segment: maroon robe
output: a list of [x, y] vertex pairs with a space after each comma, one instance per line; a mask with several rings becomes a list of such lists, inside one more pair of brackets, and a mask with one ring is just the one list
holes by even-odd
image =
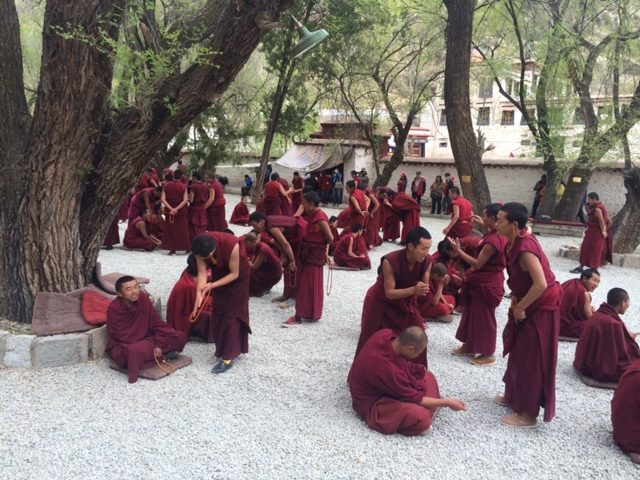
[[431, 279], [429, 281], [429, 292], [425, 295], [417, 298], [417, 302], [420, 313], [424, 319], [436, 319], [440, 317], [451, 315], [452, 312], [456, 305], [456, 301], [454, 296], [445, 294], [443, 289], [442, 298], [444, 302], [440, 301], [434, 304], [435, 294], [438, 288], [438, 283]]
[[214, 200], [207, 210], [207, 231], [223, 231], [227, 229], [228, 225], [225, 217], [226, 215], [225, 209], [226, 201], [224, 194], [224, 188], [220, 181], [215, 178], [210, 184], [210, 189], [214, 189], [215, 195]]
[[103, 243], [104, 246], [111, 247], [116, 244], [120, 243], [119, 230], [119, 219], [116, 215], [109, 228], [105, 239]]
[[122, 204], [120, 205], [117, 216], [118, 220], [123, 221], [128, 219], [128, 214], [129, 206], [131, 198], [131, 195], [127, 195]]
[[480, 251], [486, 243], [492, 246], [497, 250], [480, 270], [470, 269], [465, 276], [462, 287], [462, 302], [465, 306], [456, 335], [457, 339], [464, 343], [467, 351], [487, 356], [493, 355], [496, 348], [497, 325], [495, 311], [501, 302], [504, 294], [504, 270], [506, 266], [505, 250], [507, 243], [506, 237], [501, 236], [493, 230], [483, 236], [479, 246]]
[[[298, 192], [294, 192], [291, 194], [292, 204], [292, 211], [295, 213], [301, 205], [303, 195], [301, 190]], [[292, 182], [292, 188], [295, 190], [299, 190], [303, 189], [304, 185], [304, 180], [302, 176], [296, 176], [298, 177], [293, 177]]]
[[419, 365], [403, 357], [394, 351], [392, 343], [397, 333], [390, 329], [383, 329], [373, 334], [368, 340], [354, 360], [348, 376], [348, 382], [352, 399], [352, 405], [355, 412], [364, 419], [369, 427], [384, 434], [418, 435], [430, 428], [434, 411], [420, 405], [424, 397], [441, 399], [436, 378], [423, 365]]
[[[212, 317], [213, 321], [213, 334], [216, 345], [215, 357], [231, 360], [248, 351], [248, 335], [251, 331], [249, 323], [249, 303], [250, 269], [247, 257], [240, 249], [239, 277], [231, 283], [213, 290], [212, 294], [214, 305]], [[207, 232], [207, 235], [214, 239], [216, 243], [216, 249], [214, 253], [216, 260], [216, 265], [210, 265], [212, 272], [213, 282], [229, 274], [229, 262], [233, 248], [238, 244], [238, 239], [233, 235], [222, 232]]]
[[253, 251], [247, 250], [247, 255], [250, 261], [254, 261], [258, 255], [262, 254], [265, 258], [259, 269], [255, 269], [251, 268], [250, 273], [250, 296], [255, 297], [261, 296], [270, 290], [275, 285], [279, 282], [282, 277], [283, 271], [282, 264], [279, 258], [270, 246], [266, 243], [260, 242]]
[[234, 208], [230, 220], [230, 224], [243, 225], [247, 225], [249, 222], [249, 218], [250, 214], [247, 205], [241, 200]]
[[447, 236], [451, 238], [459, 238], [461, 239], [470, 235], [473, 229], [473, 226], [471, 220], [473, 213], [473, 206], [465, 197], [459, 197], [452, 201], [452, 205], [457, 205], [459, 208], [459, 215], [458, 219], [448, 232]]
[[[191, 248], [191, 241], [189, 233], [189, 221], [188, 208], [185, 204], [174, 216], [167, 214], [161, 248], [165, 250], [175, 251], [180, 250], [189, 251]], [[181, 204], [184, 198], [184, 195], [187, 189], [186, 185], [179, 180], [172, 180], [165, 184], [164, 190], [166, 202], [174, 208]]]
[[213, 331], [213, 326], [211, 320], [211, 298], [209, 297], [206, 305], [195, 322], [191, 322], [191, 316], [195, 303], [197, 284], [197, 278], [190, 275], [185, 268], [180, 278], [171, 291], [167, 304], [167, 323], [176, 330], [182, 332], [188, 337], [194, 335], [209, 343], [214, 342]]
[[177, 331], [164, 322], [153, 306], [147, 294], [141, 291], [138, 299], [130, 308], [120, 296], [112, 301], [107, 311], [107, 323], [108, 339], [106, 351], [118, 366], [128, 369], [129, 383], [136, 382], [140, 370], [149, 368], [155, 364], [153, 351], [155, 347], [161, 348], [164, 353], [175, 351], [181, 352], [187, 340], [187, 336], [182, 332]]
[[324, 211], [320, 209], [311, 214], [303, 214], [303, 218], [307, 223], [302, 232], [300, 247], [298, 271], [296, 275], [297, 281], [295, 294], [296, 302], [296, 316], [308, 320], [318, 321], [322, 315], [324, 296], [324, 287], [323, 268], [326, 263], [327, 255], [327, 242], [324, 234], [319, 227], [319, 222], [324, 221], [328, 223], [328, 217]]
[[613, 437], [615, 441], [622, 449], [625, 453], [636, 453], [640, 454], [640, 359], [630, 364], [619, 381], [611, 403], [611, 416], [613, 427]]
[[529, 252], [535, 255], [540, 261], [548, 288], [526, 311], [526, 318], [517, 324], [510, 309], [508, 322], [503, 333], [504, 355], [509, 355], [507, 368], [503, 378], [505, 385], [505, 400], [516, 414], [527, 414], [537, 418], [540, 407], [544, 407], [544, 422], [551, 421], [555, 415], [555, 385], [558, 349], [559, 323], [559, 308], [562, 298], [562, 288], [556, 280], [547, 257], [536, 237], [522, 231], [507, 254], [508, 284], [514, 297], [519, 300], [525, 296], [533, 284], [530, 273], [522, 270], [519, 264], [519, 257], [522, 253]]
[[400, 177], [397, 183], [397, 191], [405, 194], [408, 181], [408, 180], [405, 175], [405, 177]]
[[[333, 255], [336, 265], [343, 267], [363, 269], [371, 269], [371, 261], [368, 255], [368, 250], [364, 239], [361, 234], [355, 238], [353, 233], [349, 233], [340, 238], [337, 244]], [[353, 239], [353, 243], [352, 250], [355, 255], [364, 255], [364, 258], [356, 258], [348, 256], [348, 250], [351, 239]]]
[[[407, 249], [400, 249], [382, 257], [378, 276], [375, 284], [369, 288], [364, 300], [361, 322], [361, 330], [356, 353], [356, 358], [367, 341], [372, 335], [382, 329], [389, 328], [398, 333], [411, 326], [418, 326], [424, 329], [424, 321], [417, 304], [417, 299], [415, 295], [402, 299], [391, 300], [387, 298], [384, 288], [384, 277], [382, 271], [382, 264], [385, 259], [389, 262], [392, 268], [397, 289], [411, 288], [418, 282], [422, 281], [432, 259], [428, 256], [422, 263], [416, 265], [410, 271], [407, 256]], [[427, 366], [426, 349], [424, 354], [417, 357], [414, 361]]]
[[640, 348], [629, 332], [626, 326], [614, 308], [604, 302], [600, 307], [587, 321], [583, 332], [576, 346], [574, 366], [581, 374], [600, 382], [617, 382], [630, 364], [636, 360], [640, 360]]
[[156, 248], [156, 244], [152, 241], [144, 237], [138, 227], [138, 224], [142, 222], [146, 227], [146, 223], [144, 219], [140, 217], [137, 217], [130, 221], [124, 235], [123, 245], [127, 248], [132, 249], [143, 249], [149, 251], [151, 251]]
[[581, 279], [572, 279], [562, 284], [563, 292], [563, 297], [560, 312], [560, 336], [579, 339], [586, 325], [587, 319], [584, 314], [585, 296], [590, 293]]
[[383, 202], [381, 205], [381, 209], [383, 209], [383, 217], [382, 228], [383, 232], [382, 237], [383, 241], [394, 241], [400, 237], [400, 219], [396, 212], [390, 207]]
[[[299, 266], [299, 248], [303, 229], [306, 227], [306, 221], [302, 218], [297, 218], [278, 215], [267, 217], [265, 227], [268, 232], [272, 229], [277, 228], [281, 230], [284, 237], [290, 245], [295, 259], [296, 265]], [[283, 279], [284, 283], [283, 296], [290, 298], [295, 298], [298, 272], [292, 272], [288, 267], [288, 259], [283, 250], [279, 253], [283, 263]], [[260, 237], [265, 241], [264, 235], [268, 235], [267, 243], [271, 246], [276, 246], [280, 248], [276, 241], [267, 232], [263, 232]]]
[[[292, 203], [288, 196], [281, 196], [281, 211], [283, 215], [287, 216], [291, 216], [296, 212], [292, 208]], [[281, 184], [285, 191], [289, 191], [289, 185], [285, 178], [280, 177], [277, 182]]]
[[408, 234], [413, 228], [420, 226], [420, 207], [414, 199], [405, 193], [399, 192], [394, 197], [392, 204], [392, 208], [397, 213], [398, 217], [402, 222], [401, 243], [406, 243]]
[[354, 207], [352, 201], [355, 198], [360, 209], [364, 214], [367, 210], [365, 195], [364, 191], [356, 189], [350, 193], [348, 207], [339, 214], [338, 219], [338, 226], [344, 229], [341, 234], [344, 235], [349, 232], [354, 224], [359, 224], [365, 226], [366, 219], [364, 215], [359, 213]]
[[333, 240], [329, 247], [329, 256], [333, 256], [334, 253], [338, 242], [340, 238], [340, 235], [337, 229], [331, 224], [329, 224], [330, 229], [333, 237]]
[[[372, 212], [375, 206], [372, 200], [369, 207], [369, 216], [366, 223], [366, 227], [363, 235], [368, 247], [374, 247], [382, 244], [382, 239], [379, 233], [381, 226], [380, 222], [382, 205], [374, 214]], [[378, 197], [370, 191], [366, 194], [370, 197], [373, 196], [381, 203]]]
[[282, 195], [280, 191], [281, 185], [277, 180], [271, 180], [265, 184], [263, 198], [264, 202], [265, 214], [269, 216], [270, 215], [282, 215], [281, 202]]
[[209, 198], [209, 187], [205, 184], [199, 181], [193, 181], [191, 185], [191, 190], [193, 194], [193, 199], [188, 208], [189, 220], [189, 230], [190, 240], [192, 243], [194, 238], [206, 232], [207, 224], [208, 220], [205, 205]]
[[[612, 262], [613, 248], [613, 224], [604, 205], [600, 202], [593, 207], [588, 206], [588, 220], [586, 224], [586, 229], [580, 252], [580, 264], [592, 268], [597, 268], [603, 265], [607, 262]], [[607, 232], [607, 238], [605, 239], [602, 234], [599, 223], [595, 215], [597, 209], [601, 210]]]
[[145, 209], [146, 207], [144, 199], [144, 193], [146, 192], [149, 198], [149, 204], [152, 208], [158, 201], [153, 197], [154, 193], [154, 187], [148, 187], [150, 188], [145, 188], [137, 192], [131, 199], [129, 203], [128, 214], [128, 218], [129, 222], [139, 216], [141, 210]]

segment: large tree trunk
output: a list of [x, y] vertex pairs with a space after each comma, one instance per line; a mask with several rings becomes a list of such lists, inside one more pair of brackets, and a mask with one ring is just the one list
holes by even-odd
[[[388, 184], [393, 173], [401, 164], [404, 158], [404, 150], [409, 131], [408, 129], [401, 129], [395, 137], [396, 147], [389, 161], [385, 165], [381, 174], [375, 179], [374, 188], [388, 185]], [[372, 145], [372, 148], [377, 148], [376, 146]]]
[[[64, 292], [81, 287], [89, 280], [107, 229], [121, 202], [150, 158], [156, 158], [171, 139], [195, 117], [219, 99], [264, 35], [255, 18], [274, 20], [290, 5], [290, 0], [242, 2], [231, 0], [210, 1], [203, 6], [194, 21], [206, 26], [210, 36], [202, 43], [213, 53], [208, 62], [201, 62], [159, 82], [154, 93], [138, 100], [135, 107], [115, 112], [110, 110], [109, 100], [113, 70], [113, 55], [108, 48], [97, 48], [105, 34], [116, 40], [126, 0], [48, 0], [45, 13], [40, 81], [32, 126], [28, 134], [22, 134], [24, 169], [12, 185], [2, 176], [2, 194], [13, 188], [19, 209], [10, 210], [6, 203], [1, 205], [0, 232], [5, 232], [0, 270], [0, 305], [7, 316], [18, 321], [29, 322], [34, 296], [39, 291]], [[19, 42], [6, 42], [5, 21], [10, 34], [18, 36], [17, 20], [5, 19], [5, 12], [11, 13], [11, 1], [0, 0], [0, 57], [3, 61]], [[11, 113], [3, 120], [19, 126], [20, 100], [0, 96], [0, 111]], [[62, 38], [52, 27], [64, 30], [70, 27], [79, 29], [96, 42]], [[4, 170], [11, 150], [3, 140], [0, 144], [0, 159]], [[0, 68], [0, 94], [12, 87]]]
[[466, 198], [470, 200], [474, 207], [474, 212], [479, 213], [491, 200], [490, 193], [483, 167], [472, 123], [471, 116], [469, 92], [470, 58], [475, 0], [444, 0], [448, 13], [446, 36], [446, 57], [444, 95], [448, 130], [456, 168], [460, 177], [462, 190]]
[[634, 167], [625, 173], [624, 183], [627, 190], [626, 201], [623, 208], [616, 216], [614, 220], [614, 225], [616, 225], [614, 251], [618, 253], [632, 253], [640, 244], [640, 168]]

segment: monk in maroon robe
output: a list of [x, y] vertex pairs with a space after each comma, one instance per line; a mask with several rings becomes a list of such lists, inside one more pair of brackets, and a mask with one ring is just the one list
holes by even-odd
[[588, 203], [587, 207], [588, 219], [586, 225], [586, 229], [580, 252], [580, 266], [570, 272], [574, 273], [579, 273], [585, 266], [591, 268], [597, 268], [609, 262], [613, 262], [613, 223], [610, 218], [607, 210], [596, 192], [590, 192], [587, 197]]
[[190, 251], [190, 246], [188, 204], [188, 194], [186, 184], [182, 182], [182, 170], [176, 170], [173, 180], [166, 182], [162, 195], [161, 200], [164, 205], [167, 219], [165, 225], [161, 248], [165, 250], [169, 250], [170, 255], [175, 254], [177, 250]]
[[136, 383], [140, 370], [149, 368], [156, 364], [155, 358], [161, 357], [166, 354], [167, 358], [171, 360], [177, 357], [177, 353], [182, 351], [187, 340], [187, 336], [182, 332], [178, 332], [163, 321], [153, 306], [147, 294], [141, 291], [138, 282], [132, 276], [123, 276], [116, 281], [115, 287], [119, 296], [111, 302], [107, 311], [107, 325], [108, 339], [106, 350], [110, 357], [119, 367], [127, 369], [130, 383]]
[[595, 310], [592, 306], [592, 298], [591, 294], [598, 286], [600, 282], [600, 274], [598, 270], [594, 269], [586, 269], [582, 271], [579, 279], [572, 279], [562, 284], [563, 292], [563, 297], [560, 312], [560, 340], [575, 340], [579, 339], [586, 325], [587, 320], [589, 319]]
[[294, 172], [291, 185], [292, 189], [291, 197], [292, 203], [292, 211], [296, 212], [300, 206], [302, 202], [303, 189], [304, 185], [304, 179], [300, 176], [298, 172]]
[[454, 297], [443, 293], [444, 288], [448, 280], [448, 272], [446, 266], [441, 263], [432, 263], [429, 274], [429, 290], [426, 295], [417, 298], [419, 310], [425, 321], [434, 321], [438, 322], [451, 323], [453, 319], [451, 315], [456, 305]]
[[338, 218], [332, 215], [329, 219], [329, 225], [333, 238], [333, 240], [329, 247], [329, 255], [333, 257], [340, 236], [337, 228], [338, 224]]
[[281, 197], [281, 211], [283, 215], [287, 216], [291, 216], [295, 213], [292, 207], [291, 190], [289, 184], [285, 178], [279, 176], [278, 181], [286, 192], [288, 192], [286, 196]]
[[315, 322], [321, 318], [324, 300], [324, 283], [323, 268], [328, 258], [328, 247], [333, 239], [328, 222], [328, 217], [324, 211], [319, 208], [320, 198], [316, 192], [308, 192], [303, 195], [302, 205], [304, 209], [304, 213], [302, 217], [307, 223], [302, 232], [299, 250], [299, 260], [300, 266], [296, 275], [297, 281], [295, 294], [296, 302], [296, 314], [283, 323], [287, 326], [302, 324], [303, 320]]
[[427, 337], [423, 329], [414, 326], [397, 333], [390, 329], [383, 329], [373, 334], [368, 340], [354, 360], [348, 376], [348, 381], [354, 411], [363, 418], [369, 427], [384, 434], [393, 434], [397, 433], [408, 436], [423, 434], [431, 428], [433, 417], [438, 408], [447, 407], [455, 411], [466, 410], [466, 404], [460, 400], [451, 398], [441, 399], [436, 377], [422, 365], [416, 364], [413, 360], [422, 355], [427, 346]]
[[189, 338], [193, 336], [197, 337], [209, 343], [214, 341], [211, 315], [212, 307], [211, 297], [208, 298], [204, 307], [196, 319], [192, 321], [192, 314], [196, 296], [197, 284], [197, 264], [194, 254], [188, 255], [187, 267], [182, 273], [180, 278], [171, 291], [167, 304], [167, 323], [178, 331], [183, 332]]
[[449, 193], [452, 199], [452, 207], [451, 220], [448, 226], [443, 231], [444, 235], [451, 238], [464, 238], [470, 235], [473, 229], [473, 226], [471, 222], [473, 215], [473, 207], [471, 203], [461, 195], [460, 188], [455, 186], [449, 188]]
[[143, 209], [139, 216], [130, 221], [125, 232], [123, 243], [124, 247], [131, 249], [142, 249], [147, 251], [151, 251], [161, 246], [161, 240], [150, 234], [147, 230], [148, 221], [150, 217], [149, 210]]
[[107, 232], [106, 238], [103, 243], [107, 250], [111, 250], [115, 244], [120, 243], [119, 228], [119, 220], [117, 215], [112, 222]]
[[246, 197], [242, 197], [240, 202], [235, 206], [230, 219], [230, 224], [242, 225], [246, 225], [249, 223], [249, 219], [250, 213], [248, 207], [247, 208], [248, 198]]
[[636, 463], [640, 463], [640, 360], [636, 360], [629, 365], [619, 381], [611, 403], [611, 416], [613, 427], [613, 437], [615, 442], [621, 447], [623, 451], [630, 454], [632, 460]]
[[283, 276], [284, 286], [283, 295], [272, 300], [278, 302], [286, 302], [296, 296], [297, 274], [299, 259], [299, 247], [303, 230], [306, 225], [306, 221], [301, 218], [281, 216], [267, 216], [260, 212], [253, 212], [250, 216], [250, 224], [256, 232], [260, 234], [262, 240], [270, 246], [278, 249], [280, 253], [280, 257], [283, 263]]
[[640, 360], [640, 347], [636, 341], [637, 333], [630, 333], [620, 316], [624, 314], [630, 304], [629, 294], [621, 288], [612, 288], [607, 295], [607, 302], [602, 304], [588, 320], [576, 347], [574, 363], [574, 367], [583, 375], [599, 382], [616, 383], [630, 364], [636, 360]]
[[283, 271], [282, 264], [280, 259], [269, 245], [261, 241], [259, 235], [255, 231], [251, 231], [244, 236], [241, 241], [244, 245], [251, 269], [250, 292], [250, 297], [260, 297], [271, 291], [269, 290], [281, 280]]
[[224, 231], [227, 229], [228, 225], [225, 217], [226, 213], [225, 209], [226, 201], [224, 194], [224, 187], [217, 177], [209, 183], [209, 199], [207, 203], [207, 231]]
[[202, 182], [202, 174], [198, 171], [192, 172], [192, 179], [189, 196], [189, 207], [188, 211], [189, 217], [189, 235], [192, 242], [196, 237], [205, 233], [208, 221], [207, 214], [207, 207], [209, 206], [210, 194], [211, 194], [209, 186]]
[[[361, 322], [361, 330], [356, 353], [356, 357], [367, 341], [373, 334], [382, 329], [389, 328], [398, 333], [411, 326], [417, 326], [424, 329], [424, 321], [417, 304], [417, 297], [426, 295], [429, 290], [429, 267], [431, 263], [431, 259], [428, 253], [432, 243], [430, 233], [422, 227], [417, 227], [407, 236], [407, 246], [382, 257], [376, 282], [367, 292], [364, 301]], [[426, 351], [412, 360], [427, 367]]]
[[500, 204], [490, 204], [485, 207], [481, 218], [474, 217], [475, 221], [481, 222], [487, 232], [479, 243], [477, 257], [464, 252], [459, 240], [449, 242], [460, 259], [469, 265], [462, 284], [461, 295], [464, 308], [456, 336], [463, 344], [452, 351], [453, 355], [471, 357], [471, 363], [479, 366], [496, 364], [494, 355], [496, 347], [497, 327], [495, 312], [504, 295], [504, 270], [506, 266], [505, 250], [507, 243], [507, 238], [498, 234], [496, 230], [497, 216], [500, 208]]
[[508, 284], [512, 292], [508, 323], [503, 334], [504, 355], [509, 355], [507, 369], [504, 375], [505, 393], [494, 398], [497, 403], [510, 407], [514, 413], [503, 417], [500, 423], [513, 427], [531, 427], [536, 425], [540, 407], [544, 407], [544, 422], [551, 421], [555, 414], [555, 383], [557, 362], [559, 327], [559, 309], [562, 298], [562, 289], [551, 269], [548, 259], [538, 241], [526, 228], [528, 213], [524, 205], [513, 202], [504, 204], [499, 211], [496, 226], [498, 233], [508, 238], [507, 255]]
[[154, 206], [160, 202], [161, 196], [163, 191], [162, 187], [148, 187], [150, 188], [145, 188], [137, 192], [131, 199], [128, 210], [128, 220], [131, 221], [137, 216], [142, 209], [147, 209], [151, 212], [154, 211]]
[[383, 221], [382, 222], [382, 232], [383, 230], [382, 239], [384, 241], [395, 242], [400, 236], [400, 219], [396, 212], [392, 209], [391, 204], [396, 193], [390, 190], [387, 190], [380, 194]]
[[381, 209], [380, 201], [375, 193], [371, 189], [366, 189], [365, 194], [369, 199], [369, 214], [367, 220], [366, 228], [364, 230], [363, 236], [369, 249], [382, 244], [382, 239], [379, 233], [381, 225], [380, 224], [380, 207]]
[[[225, 372], [232, 367], [234, 359], [243, 353], [248, 353], [248, 336], [251, 332], [249, 321], [249, 304], [250, 270], [248, 259], [241, 249], [237, 238], [233, 235], [222, 232], [208, 232], [195, 238], [192, 244], [192, 251], [196, 257], [198, 269], [196, 300], [193, 312], [194, 316], [201, 307], [207, 293], [211, 292], [215, 306], [212, 313], [213, 335], [216, 346], [215, 355], [217, 359], [212, 370], [216, 374]], [[213, 282], [207, 282], [207, 271], [211, 269]]]
[[271, 173], [270, 181], [265, 184], [263, 196], [265, 211], [266, 215], [283, 215], [282, 209], [281, 207], [283, 199], [288, 199], [288, 192], [283, 187], [279, 181], [279, 174], [275, 173]]
[[346, 190], [349, 196], [348, 207], [339, 214], [338, 219], [338, 226], [344, 229], [341, 234], [342, 236], [351, 231], [352, 226], [356, 224], [365, 225], [368, 215], [368, 203], [369, 201], [365, 194], [364, 190], [359, 189], [354, 179], [346, 182]]
[[117, 217], [119, 221], [123, 221], [128, 220], [128, 213], [130, 201], [131, 201], [132, 194], [131, 191], [123, 201], [118, 211]]
[[417, 202], [410, 196], [402, 192], [398, 192], [392, 197], [392, 201], [388, 205], [402, 223], [402, 229], [400, 237], [400, 243], [402, 244], [406, 243], [408, 233], [420, 225], [420, 208]]
[[334, 261], [337, 266], [367, 270], [371, 268], [371, 261], [368, 255], [368, 249], [362, 234], [362, 226], [358, 224], [352, 225], [352, 231], [340, 238], [336, 246], [333, 256]]

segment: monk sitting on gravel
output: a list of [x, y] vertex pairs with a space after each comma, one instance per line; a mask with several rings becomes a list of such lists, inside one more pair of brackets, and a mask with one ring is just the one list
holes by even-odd
[[620, 379], [611, 403], [613, 432], [613, 437], [616, 443], [621, 447], [624, 452], [629, 453], [633, 462], [640, 464], [640, 360], [636, 360], [627, 369], [624, 374]]
[[562, 284], [563, 292], [563, 297], [560, 310], [560, 340], [575, 341], [579, 339], [586, 325], [587, 321], [591, 316], [595, 310], [591, 304], [592, 298], [591, 294], [598, 286], [600, 282], [600, 273], [595, 269], [586, 269], [581, 272], [579, 279], [572, 279]]
[[427, 321], [434, 321], [446, 323], [450, 323], [454, 320], [451, 314], [455, 306], [455, 300], [453, 296], [443, 294], [443, 291], [448, 281], [449, 277], [447, 267], [441, 263], [434, 263], [431, 268], [430, 273], [429, 292], [422, 297], [418, 297], [418, 306], [423, 317]]
[[408, 436], [424, 434], [431, 428], [433, 417], [439, 407], [448, 407], [455, 411], [467, 410], [465, 403], [457, 399], [441, 399], [436, 378], [422, 365], [410, 361], [423, 354], [427, 346], [427, 337], [423, 329], [414, 325], [396, 335], [391, 329], [380, 330], [371, 336], [356, 357], [349, 373], [348, 382], [352, 398], [352, 406], [356, 413], [365, 420], [369, 427], [384, 434], [393, 434], [398, 433]]
[[107, 330], [109, 338], [106, 349], [111, 358], [119, 367], [127, 369], [130, 383], [136, 383], [140, 371], [156, 364], [156, 358], [164, 356], [169, 360], [176, 359], [184, 348], [187, 338], [185, 333], [177, 331], [164, 322], [153, 306], [147, 294], [141, 292], [137, 280], [130, 276], [123, 276], [116, 281], [115, 288], [119, 295], [111, 303], [107, 312]]
[[630, 333], [620, 317], [629, 308], [630, 300], [628, 293], [620, 288], [612, 288], [607, 295], [607, 300], [589, 319], [577, 345], [575, 354], [574, 367], [583, 375], [598, 382], [611, 383], [617, 382], [630, 364], [634, 361], [640, 359], [640, 347], [636, 342], [637, 333]]
[[363, 270], [367, 270], [371, 268], [371, 261], [369, 257], [366, 242], [363, 236], [363, 229], [362, 225], [356, 223], [351, 227], [351, 231], [340, 238], [336, 246], [333, 257], [336, 265], [341, 267], [354, 268]]
[[241, 240], [241, 244], [244, 243], [250, 267], [250, 297], [261, 297], [270, 291], [272, 287], [278, 283], [282, 277], [283, 273], [282, 263], [272, 248], [267, 244], [262, 242], [259, 234], [254, 231], [250, 231]]

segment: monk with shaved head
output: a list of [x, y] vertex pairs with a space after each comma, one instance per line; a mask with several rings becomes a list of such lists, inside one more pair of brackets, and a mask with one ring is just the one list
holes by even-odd
[[423, 329], [417, 326], [411, 326], [399, 333], [395, 333], [390, 328], [381, 330], [372, 335], [356, 357], [349, 373], [348, 380], [352, 398], [352, 405], [356, 413], [365, 420], [369, 427], [384, 434], [398, 433], [408, 436], [423, 434], [431, 428], [433, 417], [438, 408], [445, 407], [458, 411], [467, 409], [465, 403], [460, 400], [452, 398], [441, 398], [436, 377], [422, 365], [417, 364], [412, 360], [423, 354], [427, 346], [427, 337]]

